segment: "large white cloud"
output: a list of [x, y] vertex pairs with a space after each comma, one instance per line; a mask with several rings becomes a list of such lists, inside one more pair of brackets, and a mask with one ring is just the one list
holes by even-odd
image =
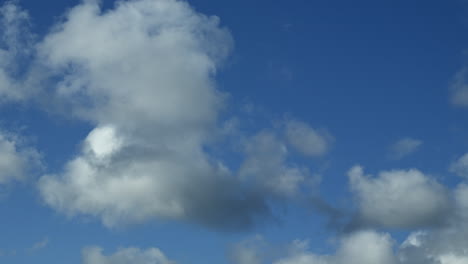
[[144, 250], [137, 248], [124, 248], [120, 249], [116, 252], [111, 255], [104, 255], [101, 248], [97, 247], [87, 247], [82, 252], [82, 264], [174, 264], [176, 263], [168, 259], [162, 251], [156, 248], [151, 248]]
[[358, 203], [361, 220], [368, 224], [394, 228], [410, 228], [440, 224], [448, 214], [451, 206], [451, 201], [449, 197], [448, 192], [445, 188], [434, 180], [415, 169], [407, 170], [398, 170], [384, 171], [379, 173], [378, 177], [373, 177], [369, 175], [364, 175], [363, 168], [359, 166], [354, 166], [348, 173], [352, 190]]
[[219, 64], [227, 56], [232, 44], [230, 34], [220, 26], [218, 18], [205, 16], [196, 12], [184, 1], [170, 0], [134, 0], [118, 2], [116, 8], [103, 12], [96, 1], [87, 1], [71, 9], [61, 23], [38, 44], [38, 57], [41, 65], [53, 73], [53, 80], [60, 80], [54, 89], [53, 97], [67, 113], [71, 112], [74, 116], [90, 122], [96, 126], [84, 141], [82, 151], [66, 165], [63, 173], [42, 176], [38, 185], [47, 204], [69, 215], [91, 215], [99, 218], [108, 226], [146, 221], [154, 218], [187, 220], [218, 228], [239, 228], [251, 226], [257, 216], [269, 214], [262, 197], [251, 191], [246, 191], [232, 173], [219, 161], [207, 154], [205, 148], [216, 133], [218, 114], [223, 105], [223, 95], [216, 89], [213, 77]]

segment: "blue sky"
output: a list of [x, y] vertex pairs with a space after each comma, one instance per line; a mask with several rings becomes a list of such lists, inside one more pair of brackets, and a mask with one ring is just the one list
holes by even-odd
[[140, 264], [199, 263], [270, 264], [399, 264], [412, 263], [451, 264], [468, 263], [468, 154], [468, 59], [468, 7], [465, 1], [339, 0], [299, 1], [129, 0], [1, 1], [0, 16], [0, 263]]

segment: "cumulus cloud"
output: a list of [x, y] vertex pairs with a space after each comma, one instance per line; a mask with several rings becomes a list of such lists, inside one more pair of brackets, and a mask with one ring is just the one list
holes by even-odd
[[25, 181], [33, 175], [38, 173], [38, 171], [33, 171], [41, 168], [40, 154], [34, 149], [26, 146], [20, 137], [9, 133], [2, 132], [0, 135], [0, 185], [9, 183], [15, 181]]
[[450, 87], [451, 97], [451, 101], [453, 105], [463, 107], [467, 107], [468, 105], [468, 68], [464, 68], [458, 72], [455, 76]]
[[167, 258], [162, 251], [156, 248], [151, 248], [144, 250], [136, 248], [126, 248], [120, 249], [113, 254], [107, 256], [103, 254], [103, 250], [98, 247], [87, 247], [82, 252], [82, 264], [147, 264], [176, 264]]
[[[36, 38], [29, 32], [29, 16], [13, 2], [7, 2], [3, 7], [4, 42], [0, 70], [0, 95], [11, 100], [34, 102], [50, 111], [55, 111], [90, 124], [93, 128], [82, 142], [80, 151], [57, 172], [44, 175], [37, 181], [40, 194], [47, 205], [69, 216], [93, 216], [109, 227], [143, 222], [156, 219], [172, 219], [193, 222], [214, 228], [227, 229], [249, 228], [258, 220], [270, 216], [267, 200], [273, 198], [286, 198], [296, 195], [310, 179], [308, 168], [290, 163], [287, 146], [306, 156], [321, 156], [329, 150], [331, 138], [327, 133], [319, 131], [300, 121], [288, 121], [281, 132], [261, 132], [249, 139], [244, 152], [244, 163], [232, 169], [210, 151], [216, 142], [212, 139], [224, 134], [219, 115], [225, 107], [225, 95], [216, 88], [215, 74], [232, 49], [233, 42], [229, 31], [221, 26], [218, 18], [197, 13], [186, 1], [170, 0], [139, 0], [117, 1], [114, 7], [103, 12], [99, 1], [83, 1], [68, 10], [43, 38]], [[24, 66], [20, 72], [12, 72], [14, 64]]]
[[415, 152], [420, 148], [423, 143], [421, 140], [419, 140], [411, 138], [404, 138], [399, 140], [390, 146], [389, 153], [391, 158], [396, 159], [400, 159], [405, 157]]
[[[186, 156], [169, 149], [169, 153], [151, 153], [158, 150], [127, 144], [128, 139], [115, 133], [111, 127], [99, 127], [92, 131], [85, 141], [82, 154], [67, 164], [65, 171], [62, 175], [46, 175], [40, 179], [39, 185], [45, 201], [54, 208], [71, 216], [78, 214], [92, 215], [101, 218], [104, 224], [111, 227], [123, 224], [137, 223], [157, 218], [187, 220], [195, 222], [215, 228], [237, 229], [251, 226], [258, 215], [267, 214], [268, 210], [262, 199], [242, 191], [241, 187], [223, 166], [210, 164], [202, 152], [191, 152]], [[96, 137], [102, 141], [96, 142]]]
[[218, 114], [224, 103], [224, 95], [216, 89], [213, 77], [218, 66], [228, 53], [232, 44], [230, 34], [220, 26], [218, 17], [208, 17], [196, 12], [184, 1], [168, 0], [136, 0], [118, 2], [114, 9], [102, 12], [97, 1], [87, 1], [71, 9], [61, 23], [38, 44], [38, 58], [59, 81], [52, 94], [77, 117], [96, 125], [83, 142], [82, 152], [67, 163], [62, 173], [43, 176], [39, 182], [39, 188], [46, 204], [68, 215], [90, 215], [99, 218], [107, 227], [158, 219], [176, 219], [190, 221], [216, 228], [245, 228], [251, 226], [257, 218], [269, 214], [263, 198], [251, 191], [247, 191], [224, 164], [204, 151], [217, 129]]
[[364, 175], [363, 167], [355, 166], [348, 173], [352, 192], [354, 193], [358, 206], [359, 213], [362, 221], [368, 224], [392, 228], [410, 228], [440, 224], [450, 211], [451, 206], [451, 202], [448, 191], [441, 185], [434, 180], [415, 169], [407, 170], [398, 170], [384, 171], [379, 173], [378, 177], [373, 177], [370, 175]]
[[468, 153], [466, 154], [465, 154], [459, 158], [451, 164], [449, 170], [454, 173], [461, 177], [466, 178], [468, 178]]
[[314, 129], [307, 124], [303, 122], [295, 120], [291, 120], [286, 123], [286, 137], [290, 145], [296, 150], [304, 155], [309, 156], [321, 156], [328, 152], [329, 149], [333, 140], [331, 136], [327, 133]]

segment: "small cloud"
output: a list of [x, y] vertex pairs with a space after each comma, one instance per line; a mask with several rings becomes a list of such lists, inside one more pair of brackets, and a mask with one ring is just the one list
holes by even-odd
[[393, 159], [401, 159], [417, 151], [423, 143], [423, 141], [411, 138], [404, 138], [399, 140], [390, 146], [390, 157]]
[[464, 68], [458, 72], [455, 76], [450, 87], [451, 96], [450, 99], [452, 104], [456, 106], [464, 107], [468, 107], [468, 68]]
[[468, 153], [465, 154], [451, 164], [449, 170], [450, 172], [454, 173], [459, 176], [462, 177], [468, 178]]
[[30, 249], [30, 251], [35, 251], [40, 250], [46, 247], [49, 243], [49, 239], [46, 237], [40, 241], [36, 242]]
[[307, 124], [303, 122], [293, 120], [286, 123], [285, 131], [287, 140], [292, 147], [303, 155], [313, 157], [322, 156], [326, 154], [329, 150], [333, 141], [333, 137], [325, 131], [320, 131], [315, 129], [311, 127]]

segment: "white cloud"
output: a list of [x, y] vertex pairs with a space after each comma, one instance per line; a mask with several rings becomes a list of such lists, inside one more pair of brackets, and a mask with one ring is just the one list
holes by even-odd
[[251, 225], [258, 216], [268, 214], [268, 210], [262, 198], [244, 189], [236, 178], [222, 163], [206, 153], [204, 149], [219, 129], [217, 125], [218, 113], [224, 103], [222, 94], [216, 89], [213, 77], [219, 64], [231, 49], [232, 41], [228, 32], [220, 27], [218, 18], [205, 16], [196, 12], [184, 1], [168, 0], [136, 0], [119, 2], [116, 7], [103, 13], [96, 1], [86, 1], [70, 10], [63, 21], [38, 45], [38, 58], [60, 81], [53, 95], [77, 117], [96, 125], [84, 141], [81, 153], [67, 163], [63, 173], [42, 176], [39, 182], [40, 192], [48, 205], [68, 215], [90, 215], [99, 218], [107, 226], [144, 222], [153, 219], [176, 219], [194, 222], [216, 228], [242, 228]]
[[461, 177], [468, 178], [468, 153], [462, 156], [451, 164], [449, 170], [454, 173]]
[[111, 255], [107, 256], [102, 253], [102, 249], [98, 247], [90, 247], [83, 250], [82, 255], [82, 264], [176, 264], [167, 258], [162, 251], [156, 248], [151, 248], [143, 250], [136, 248], [124, 248], [119, 250]]
[[404, 138], [399, 140], [392, 145], [390, 147], [390, 157], [394, 158], [395, 159], [400, 159], [405, 157], [415, 152], [420, 148], [423, 143], [421, 140], [419, 140], [411, 138]]
[[358, 203], [359, 211], [363, 221], [369, 224], [393, 228], [410, 228], [438, 224], [446, 215], [451, 205], [447, 190], [441, 185], [432, 179], [415, 169], [407, 170], [393, 170], [380, 172], [377, 178], [365, 175], [361, 166], [355, 166], [348, 172], [351, 188]]
[[464, 107], [468, 106], [468, 68], [464, 68], [461, 70], [456, 74], [454, 79], [450, 87], [451, 95], [451, 101], [453, 105]]
[[241, 178], [246, 181], [250, 181], [256, 185], [261, 187], [265, 192], [280, 196], [292, 196], [298, 193], [300, 185], [304, 183], [307, 179], [309, 174], [307, 169], [296, 166], [293, 164], [288, 164], [287, 159], [288, 152], [286, 147], [282, 141], [272, 132], [267, 131], [263, 131], [253, 137], [246, 142], [246, 155], [245, 160], [242, 165], [239, 172]]
[[290, 145], [295, 149], [304, 155], [309, 156], [321, 156], [325, 154], [329, 149], [332, 141], [332, 137], [326, 133], [314, 129], [307, 124], [303, 122], [293, 120], [286, 123], [286, 137]]

